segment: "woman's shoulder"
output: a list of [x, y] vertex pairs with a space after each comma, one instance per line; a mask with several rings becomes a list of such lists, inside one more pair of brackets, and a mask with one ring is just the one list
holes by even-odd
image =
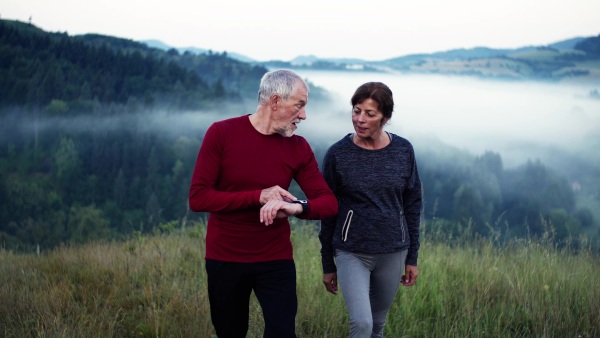
[[348, 134], [347, 134], [339, 140], [334, 143], [329, 147], [328, 152], [335, 152], [346, 149], [350, 146], [352, 145], [352, 134], [350, 133]]
[[403, 137], [393, 133], [389, 133], [392, 137], [392, 144], [398, 146], [408, 147], [412, 149], [413, 147], [411, 142], [407, 139]]

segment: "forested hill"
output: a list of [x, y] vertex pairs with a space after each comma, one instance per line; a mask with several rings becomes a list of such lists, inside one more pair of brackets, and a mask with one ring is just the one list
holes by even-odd
[[289, 62], [277, 61], [262, 62], [265, 66], [321, 70], [372, 71], [451, 75], [472, 76], [492, 79], [558, 81], [566, 80], [580, 82], [590, 82], [597, 83], [600, 79], [600, 35], [598, 36], [573, 38], [544, 46], [527, 46], [514, 49], [497, 49], [485, 47], [478, 47], [467, 49], [456, 49], [428, 54], [412, 54], [379, 61], [369, 61], [353, 58], [331, 59], [324, 59], [311, 55], [300, 56]]
[[[206, 215], [190, 212], [187, 199], [191, 175], [205, 130], [215, 120], [250, 113], [256, 106], [257, 85], [267, 68], [235, 60], [223, 53], [198, 54], [158, 49], [130, 40], [98, 35], [69, 36], [65, 33], [48, 33], [26, 23], [2, 20], [0, 24], [0, 249], [48, 250], [64, 243], [76, 244], [99, 240], [119, 240], [142, 233], [189, 226], [195, 220], [203, 220]], [[431, 152], [421, 151], [419, 173], [425, 188], [424, 224], [446, 238], [454, 238], [465, 229], [478, 236], [494, 236], [502, 230], [502, 241], [513, 237], [542, 236], [551, 227], [557, 244], [578, 246], [572, 239], [584, 235], [600, 249], [600, 218], [595, 216], [598, 209], [597, 170], [586, 161], [563, 157], [586, 174], [582, 179], [592, 181], [576, 192], [566, 177], [553, 171], [538, 161], [529, 161], [519, 168], [504, 168], [501, 155], [491, 152], [476, 157], [436, 144]], [[327, 93], [311, 85], [311, 102], [326, 97]], [[313, 143], [316, 157], [321, 160], [329, 144]], [[292, 184], [290, 191], [301, 198], [302, 192]]]
[[45, 32], [31, 24], [8, 20], [0, 20], [0, 108], [19, 106], [42, 108], [49, 111], [70, 112], [87, 111], [99, 105], [112, 104], [171, 107], [178, 109], [189, 109], [205, 107], [211, 103], [225, 99], [229, 102], [251, 98], [255, 101], [257, 84], [267, 69], [259, 65], [252, 65], [232, 59], [224, 53], [208, 53], [204, 54], [180, 53], [174, 49], [165, 51], [131, 40], [92, 34], [70, 36], [66, 33]]

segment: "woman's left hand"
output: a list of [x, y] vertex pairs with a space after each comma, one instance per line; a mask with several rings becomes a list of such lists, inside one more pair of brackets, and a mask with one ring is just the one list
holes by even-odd
[[405, 286], [411, 286], [415, 284], [418, 274], [419, 274], [417, 266], [410, 265], [406, 265], [405, 268], [405, 275], [402, 276], [401, 283]]

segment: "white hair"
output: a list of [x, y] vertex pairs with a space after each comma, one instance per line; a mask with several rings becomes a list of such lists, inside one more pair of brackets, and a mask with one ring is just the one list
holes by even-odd
[[273, 94], [278, 94], [284, 100], [286, 100], [295, 93], [299, 86], [303, 85], [308, 92], [308, 86], [304, 80], [296, 73], [287, 69], [283, 69], [279, 70], [271, 71], [264, 74], [261, 80], [258, 95], [258, 101], [259, 105], [265, 104]]

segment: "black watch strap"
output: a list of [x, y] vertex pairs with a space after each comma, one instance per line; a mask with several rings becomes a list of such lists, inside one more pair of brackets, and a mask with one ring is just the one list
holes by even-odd
[[299, 204], [301, 204], [302, 208], [302, 211], [300, 215], [307, 213], [309, 209], [309, 205], [307, 200], [302, 200], [298, 199], [300, 200], [295, 200], [290, 203]]

